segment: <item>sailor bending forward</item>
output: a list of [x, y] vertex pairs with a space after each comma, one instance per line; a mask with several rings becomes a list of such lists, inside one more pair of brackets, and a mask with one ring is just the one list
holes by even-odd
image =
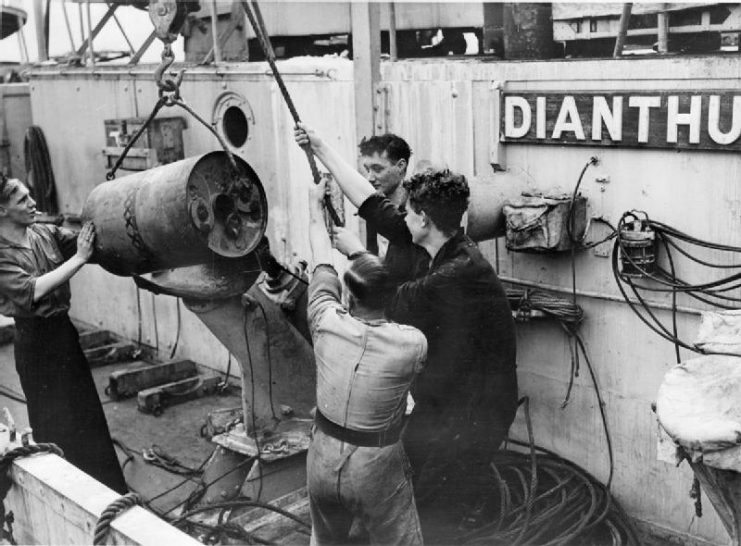
[[409, 463], [399, 438], [408, 391], [415, 376], [423, 367], [427, 349], [426, 339], [418, 329], [386, 320], [384, 309], [393, 288], [387, 270], [378, 257], [367, 254], [355, 259], [343, 278], [348, 295], [346, 308], [341, 302], [342, 285], [331, 263], [331, 243], [323, 222], [322, 205], [325, 186], [322, 182], [311, 191], [310, 240], [316, 267], [310, 284], [308, 313], [317, 367], [317, 408], [312, 439], [307, 457], [308, 491], [313, 528], [311, 544], [347, 544], [353, 518], [361, 520], [373, 544], [422, 544], [422, 537], [412, 487]]

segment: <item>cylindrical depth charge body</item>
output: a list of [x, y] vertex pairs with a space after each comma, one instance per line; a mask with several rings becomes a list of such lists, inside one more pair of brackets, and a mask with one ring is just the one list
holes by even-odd
[[225, 152], [220, 151], [189, 158], [100, 184], [91, 192], [84, 206], [82, 216], [84, 221], [92, 220], [97, 228], [93, 260], [112, 273], [125, 276], [206, 263], [214, 258], [214, 253], [226, 257], [242, 257], [254, 250], [264, 234], [267, 223], [267, 203], [264, 190], [254, 170], [244, 161], [236, 157], [236, 172]]

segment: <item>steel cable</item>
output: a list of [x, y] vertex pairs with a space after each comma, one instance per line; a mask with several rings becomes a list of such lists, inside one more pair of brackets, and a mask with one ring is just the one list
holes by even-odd
[[[265, 28], [257, 1], [251, 0], [252, 7], [243, 0], [241, 6], [251, 25], [260, 44], [285, 103], [289, 110], [296, 126], [298, 126], [301, 120], [290, 95], [275, 62], [275, 56], [269, 36]], [[320, 182], [321, 178], [314, 155], [309, 144], [302, 147], [306, 155], [315, 185]], [[343, 227], [344, 223], [336, 211], [329, 195], [325, 195], [324, 202], [325, 208], [335, 226]]]

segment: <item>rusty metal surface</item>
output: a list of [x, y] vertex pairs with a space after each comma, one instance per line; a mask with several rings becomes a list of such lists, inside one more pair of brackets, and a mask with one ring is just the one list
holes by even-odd
[[214, 255], [209, 263], [159, 271], [137, 277], [136, 282], [139, 287], [154, 293], [184, 298], [193, 301], [202, 301], [219, 300], [241, 295], [249, 289], [261, 273], [260, 266], [254, 252], [242, 258], [236, 259], [225, 259]]
[[185, 300], [186, 305], [230, 351], [238, 361], [242, 371], [243, 409], [245, 423], [250, 433], [275, 430], [287, 419], [280, 406], [290, 406], [292, 416], [307, 417], [315, 402], [315, 371], [313, 351], [310, 345], [297, 328], [291, 326], [279, 304], [269, 298], [256, 282], [243, 298], [235, 297], [213, 302]]
[[244, 160], [237, 159], [240, 173], [234, 172], [224, 152], [211, 152], [100, 184], [90, 194], [83, 209], [82, 218], [96, 223], [95, 261], [109, 271], [119, 275], [129, 275], [212, 262], [214, 254], [232, 258], [245, 256], [255, 248], [263, 235], [267, 221], [267, 203], [261, 183], [252, 169]]

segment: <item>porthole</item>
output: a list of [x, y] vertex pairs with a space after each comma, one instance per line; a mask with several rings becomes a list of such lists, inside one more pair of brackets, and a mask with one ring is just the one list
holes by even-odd
[[234, 92], [228, 92], [219, 96], [215, 102], [213, 114], [213, 125], [229, 146], [235, 149], [243, 148], [251, 138], [251, 128], [254, 124], [254, 119], [251, 107], [245, 98]]
[[248, 138], [249, 132], [248, 120], [244, 112], [238, 106], [229, 106], [225, 112], [222, 121], [222, 130], [225, 137], [230, 145], [238, 148], [244, 145]]

